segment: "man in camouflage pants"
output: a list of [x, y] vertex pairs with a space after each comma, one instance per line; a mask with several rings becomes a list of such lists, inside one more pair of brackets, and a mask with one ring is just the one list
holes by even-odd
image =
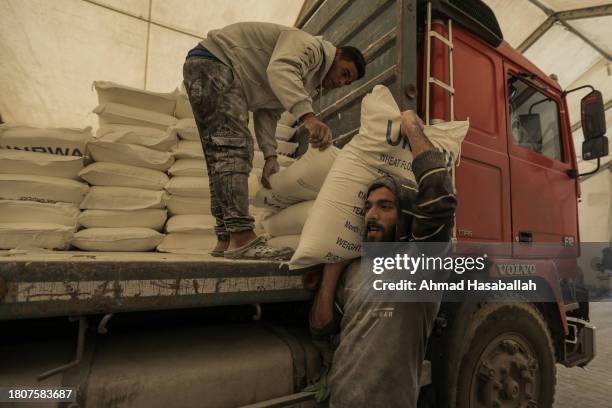
[[201, 139], [206, 161], [211, 195], [211, 211], [216, 220], [217, 245], [210, 254], [233, 259], [287, 259], [292, 253], [291, 248], [273, 248], [266, 245], [266, 240], [254, 234], [254, 220], [248, 213], [248, 177], [252, 168], [254, 142], [248, 128], [248, 112], [253, 111], [256, 139], [265, 159], [261, 183], [269, 189], [269, 177], [279, 170], [276, 154], [275, 130], [277, 121], [284, 110], [291, 112], [310, 132], [310, 141], [313, 148], [326, 149], [331, 143], [331, 131], [314, 114], [311, 96], [321, 88], [332, 89], [347, 85], [365, 75], [365, 60], [359, 51], [352, 47], [337, 48], [327, 41], [294, 28], [266, 23], [237, 23], [219, 30], [214, 30], [195, 48], [189, 52], [183, 69], [184, 81]]

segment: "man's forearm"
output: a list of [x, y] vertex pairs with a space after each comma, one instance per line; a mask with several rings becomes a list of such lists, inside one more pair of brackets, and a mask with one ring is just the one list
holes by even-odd
[[273, 156], [276, 156], [277, 143], [275, 137], [276, 123], [281, 113], [268, 110], [258, 110], [253, 113], [254, 120], [255, 134], [259, 147], [266, 159]]
[[411, 125], [412, 129], [405, 129], [404, 135], [407, 137], [412, 151], [415, 157], [424, 152], [435, 149], [424, 133], [424, 128], [420, 124], [416, 123]]

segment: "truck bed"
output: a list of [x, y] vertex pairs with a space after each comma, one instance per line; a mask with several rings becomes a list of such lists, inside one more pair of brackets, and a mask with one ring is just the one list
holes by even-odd
[[0, 320], [6, 320], [60, 316], [74, 316], [132, 311], [186, 308], [209, 306], [268, 303], [296, 301], [310, 299], [311, 293], [303, 287], [302, 278], [307, 270], [290, 270], [279, 262], [259, 261], [235, 261], [203, 255], [191, 255], [156, 253], [58, 251], [23, 252], [16, 251], [0, 251]]

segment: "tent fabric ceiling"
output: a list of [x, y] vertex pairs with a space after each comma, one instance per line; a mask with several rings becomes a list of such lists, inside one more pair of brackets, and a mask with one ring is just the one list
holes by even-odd
[[242, 0], [236, 3], [218, 0], [0, 0], [0, 76], [0, 113], [4, 122], [47, 127], [71, 127], [96, 126], [97, 120], [91, 110], [97, 105], [97, 98], [91, 87], [93, 80], [106, 80], [150, 90], [170, 92], [182, 81], [182, 66], [186, 53], [210, 30], [240, 21], [268, 21], [292, 26], [304, 0]]
[[[97, 100], [91, 89], [92, 80], [108, 80], [156, 91], [170, 91], [180, 82], [182, 61], [187, 50], [210, 30], [239, 21], [269, 21], [293, 26], [303, 5], [306, 11], [315, 0], [242, 0], [238, 3], [217, 0], [55, 0], [1, 0], [0, 5], [0, 75], [3, 91], [0, 95], [0, 114], [6, 123], [24, 123], [41, 126], [78, 126], [95, 125], [95, 116], [90, 113]], [[495, 11], [507, 41], [548, 74], [556, 74], [562, 87], [568, 89], [590, 83], [602, 91], [607, 107], [608, 127], [612, 97], [612, 2], [596, 0], [483, 0]], [[579, 121], [579, 101], [586, 91], [568, 95], [568, 103], [577, 151], [582, 143]], [[581, 168], [590, 169], [594, 164], [581, 162]]]

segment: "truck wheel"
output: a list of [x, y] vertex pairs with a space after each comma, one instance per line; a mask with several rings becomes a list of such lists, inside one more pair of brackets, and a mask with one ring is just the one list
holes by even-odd
[[533, 305], [526, 303], [490, 303], [484, 305], [472, 315], [460, 348], [460, 358], [454, 360], [459, 362], [458, 367], [454, 367], [450, 390], [451, 406], [459, 408], [500, 408], [505, 407], [548, 408], [553, 406], [556, 377], [554, 350], [549, 330], [543, 317]]

